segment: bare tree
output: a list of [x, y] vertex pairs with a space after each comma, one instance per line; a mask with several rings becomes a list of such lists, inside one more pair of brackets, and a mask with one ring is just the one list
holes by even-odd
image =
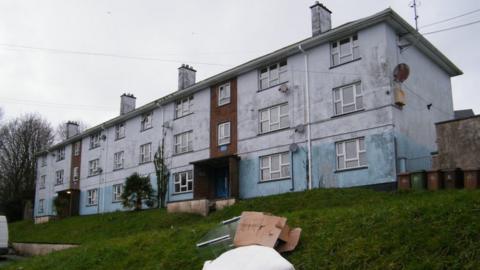
[[0, 206], [10, 219], [10, 221], [16, 220], [21, 218], [25, 203], [34, 199], [35, 191], [36, 167], [36, 153], [49, 147], [53, 142], [53, 132], [50, 124], [37, 114], [28, 114], [12, 120], [6, 123], [0, 127]]
[[[59, 142], [63, 141], [67, 139], [67, 129], [66, 125], [68, 121], [66, 121], [59, 124], [58, 125], [55, 130], [55, 142]], [[82, 132], [88, 128], [88, 124], [80, 120], [74, 122], [78, 123], [79, 127], [79, 132]]]

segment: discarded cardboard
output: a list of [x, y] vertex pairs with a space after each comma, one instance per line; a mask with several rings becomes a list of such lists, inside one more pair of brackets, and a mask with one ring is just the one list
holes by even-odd
[[279, 252], [293, 251], [298, 244], [300, 238], [301, 232], [300, 228], [291, 229], [287, 224], [287, 218], [275, 216], [267, 213], [257, 212], [246, 212], [248, 211], [242, 213], [237, 229], [233, 243], [237, 247], [252, 245], [259, 245], [274, 248]]

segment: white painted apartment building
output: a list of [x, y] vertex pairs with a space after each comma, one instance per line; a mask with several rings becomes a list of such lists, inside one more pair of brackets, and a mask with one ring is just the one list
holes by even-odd
[[[454, 118], [450, 77], [462, 74], [460, 70], [395, 12], [388, 9], [368, 17], [333, 28], [330, 22], [331, 11], [317, 2], [312, 7], [312, 37], [286, 47], [199, 82], [195, 82], [195, 69], [184, 65], [179, 68], [179, 90], [138, 108], [132, 95], [121, 95], [121, 115], [79, 134], [75, 133], [75, 124], [70, 124], [68, 139], [39, 154], [38, 161], [35, 216], [39, 218], [54, 215], [52, 200], [56, 195], [68, 196], [74, 203], [70, 213], [83, 215], [107, 212], [123, 209], [118, 200], [125, 178], [135, 172], [149, 176], [155, 189], [156, 184], [153, 156], [163, 137], [170, 175], [167, 202], [173, 202], [225, 198], [247, 198], [317, 188], [386, 185], [395, 182], [397, 171], [428, 169], [430, 153], [436, 150], [434, 123]], [[411, 74], [405, 82], [396, 81], [393, 74], [396, 67], [403, 63], [408, 65]]]

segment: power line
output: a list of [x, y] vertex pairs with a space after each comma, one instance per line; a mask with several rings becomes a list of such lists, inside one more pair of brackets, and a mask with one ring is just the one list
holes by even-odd
[[480, 9], [478, 9], [465, 13], [449, 18], [442, 20], [434, 22], [429, 24], [423, 25], [420, 28], [422, 29], [428, 27], [445, 22], [449, 21], [465, 16], [475, 13], [480, 11]]
[[425, 33], [422, 33], [422, 35], [426, 35], [438, 33], [442, 32], [456, 29], [468, 26], [475, 24], [480, 23], [480, 20], [476, 20], [478, 21], [475, 21], [468, 23], [455, 26], [434, 31]]
[[80, 51], [60, 49], [53, 48], [39, 47], [29, 46], [14, 44], [0, 43], [0, 47], [1, 46], [12, 48], [17, 48], [35, 50], [48, 52], [53, 53], [73, 54], [78, 55], [100, 56], [105, 57], [122, 58], [126, 59], [141, 60], [155, 61], [177, 63], [189, 63], [199, 65], [207, 65], [218, 66], [231, 67], [231, 65], [228, 65], [216, 63], [201, 62], [197, 62], [182, 60], [171, 59], [167, 59], [152, 57], [133, 56], [117, 54], [97, 52]]
[[23, 105], [40, 106], [59, 109], [64, 109], [73, 110], [77, 109], [79, 110], [83, 110], [90, 109], [88, 110], [107, 111], [112, 111], [115, 109], [111, 107], [101, 106], [90, 105], [78, 104], [68, 104], [49, 102], [44, 102], [29, 100], [21, 100], [17, 99], [5, 98], [1, 97], [0, 99], [0, 103], [10, 103]]

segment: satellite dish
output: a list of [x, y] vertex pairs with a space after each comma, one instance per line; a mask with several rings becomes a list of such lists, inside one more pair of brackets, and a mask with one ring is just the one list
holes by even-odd
[[298, 145], [296, 143], [292, 143], [289, 147], [289, 150], [293, 153], [297, 151], [298, 149]]
[[290, 89], [288, 89], [288, 85], [286, 84], [282, 84], [279, 88], [278, 90], [283, 93], [288, 93], [286, 92]]
[[305, 125], [301, 124], [297, 125], [295, 128], [295, 132], [299, 133], [303, 133], [305, 130]]
[[398, 82], [402, 82], [406, 80], [408, 78], [410, 70], [408, 65], [404, 63], [401, 63], [396, 66], [393, 73], [394, 81]]

